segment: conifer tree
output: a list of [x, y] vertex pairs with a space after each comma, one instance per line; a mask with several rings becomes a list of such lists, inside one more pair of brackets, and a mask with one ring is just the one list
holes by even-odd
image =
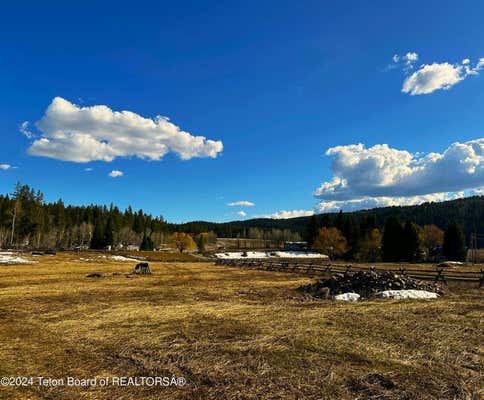
[[111, 214], [108, 218], [105, 229], [104, 236], [104, 246], [112, 246], [114, 243], [114, 233], [113, 220]]
[[140, 247], [140, 250], [145, 251], [151, 251], [154, 249], [154, 245], [152, 240], [151, 237], [146, 235], [146, 233], [145, 233], [142, 240]]
[[386, 222], [384, 229], [382, 241], [382, 250], [383, 260], [389, 262], [401, 261], [403, 255], [402, 246], [402, 242], [404, 235], [403, 229], [399, 221], [396, 217], [390, 217]]
[[311, 247], [319, 233], [319, 228], [320, 228], [315, 215], [312, 215], [309, 219], [308, 224], [306, 229], [306, 233], [305, 238], [308, 243], [309, 246]]
[[418, 232], [416, 225], [409, 221], [406, 221], [404, 227], [402, 244], [403, 248], [403, 258], [407, 261], [412, 262], [417, 260], [419, 255], [420, 243]]
[[453, 222], [448, 227], [445, 232], [444, 236], [443, 249], [444, 255], [447, 260], [454, 261], [465, 261], [467, 252], [466, 250], [465, 239], [464, 234], [461, 228], [457, 223]]
[[196, 240], [197, 248], [199, 253], [204, 253], [206, 248], [207, 237], [207, 233], [200, 233], [197, 237], [197, 242]]
[[93, 249], [104, 249], [106, 245], [105, 242], [105, 234], [103, 225], [101, 221], [97, 221], [95, 225], [90, 247]]

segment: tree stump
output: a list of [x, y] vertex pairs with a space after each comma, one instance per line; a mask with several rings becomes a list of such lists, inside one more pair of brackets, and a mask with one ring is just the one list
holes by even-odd
[[133, 273], [136, 274], [151, 274], [151, 271], [148, 263], [138, 263], [135, 267]]

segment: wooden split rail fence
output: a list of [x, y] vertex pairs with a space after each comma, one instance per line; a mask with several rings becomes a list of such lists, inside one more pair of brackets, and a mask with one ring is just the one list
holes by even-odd
[[[310, 275], [331, 275], [337, 273], [353, 273], [359, 271], [378, 271], [378, 268], [326, 263], [319, 261], [283, 260], [251, 259], [218, 259], [215, 265], [231, 266], [245, 268], [251, 268], [271, 271], [275, 271], [299, 273]], [[397, 269], [381, 269], [381, 271], [387, 271], [421, 280], [432, 280], [436, 282], [443, 282], [445, 285], [449, 281], [459, 282], [478, 283], [479, 287], [484, 286], [484, 271], [481, 267], [480, 271], [451, 271], [444, 268], [434, 267], [434, 269], [421, 270], [411, 269], [401, 267]]]

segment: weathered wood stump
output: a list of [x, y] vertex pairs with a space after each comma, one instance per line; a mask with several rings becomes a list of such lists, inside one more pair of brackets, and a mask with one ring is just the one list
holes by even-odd
[[133, 273], [136, 274], [151, 274], [151, 271], [148, 263], [138, 263], [135, 267]]

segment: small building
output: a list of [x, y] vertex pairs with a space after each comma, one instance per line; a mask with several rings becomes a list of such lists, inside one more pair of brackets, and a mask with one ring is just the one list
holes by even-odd
[[307, 251], [308, 249], [308, 243], [304, 241], [300, 241], [298, 242], [285, 242], [284, 245], [284, 250], [287, 251]]

